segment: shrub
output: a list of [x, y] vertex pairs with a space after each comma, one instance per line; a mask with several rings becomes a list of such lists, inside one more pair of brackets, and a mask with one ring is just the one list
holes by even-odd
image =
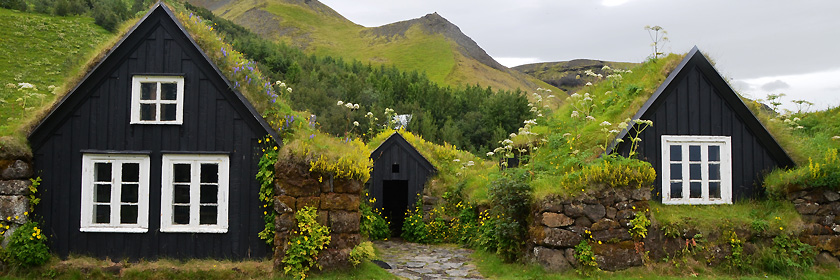
[[509, 178], [502, 178], [491, 183], [489, 187], [489, 194], [491, 206], [488, 212], [483, 213], [479, 228], [478, 247], [489, 252], [494, 252], [501, 256], [505, 261], [510, 262], [517, 260], [522, 254], [524, 243], [525, 245], [527, 223], [532, 199], [532, 190], [529, 184]]
[[598, 265], [595, 259], [595, 255], [593, 250], [591, 246], [589, 245], [587, 240], [582, 240], [579, 244], [575, 246], [574, 255], [579, 265], [578, 272], [582, 274], [588, 274], [592, 271], [598, 269]]
[[4, 8], [17, 10], [22, 11], [26, 11], [27, 9], [27, 5], [25, 1], [23, 0], [0, 0], [0, 7]]
[[633, 239], [638, 240], [644, 239], [647, 236], [648, 228], [651, 224], [651, 221], [646, 217], [645, 213], [641, 213], [637, 212], [634, 219], [629, 222], [633, 226], [629, 230], [629, 232], [633, 238]]
[[274, 205], [274, 165], [277, 161], [278, 153], [276, 144], [274, 145], [270, 135], [258, 141], [259, 144], [263, 145], [262, 151], [264, 152], [258, 163], [258, 171], [256, 175], [256, 179], [260, 184], [259, 199], [263, 206], [264, 210], [264, 229], [257, 235], [268, 244], [271, 245], [274, 240], [274, 220], [275, 216]]
[[401, 236], [404, 240], [409, 242], [424, 243], [428, 241], [427, 229], [423, 219], [422, 201], [418, 199], [417, 203], [414, 210], [408, 210], [406, 213], [404, 223], [403, 223]]
[[[360, 222], [360, 231], [361, 235], [371, 240], [378, 240], [387, 239], [391, 235], [388, 222], [383, 218], [379, 209], [373, 208], [371, 204], [375, 202], [375, 198], [370, 198], [365, 202], [360, 204], [361, 219]], [[365, 195], [367, 198], [367, 193], [365, 190]]]
[[840, 157], [838, 157], [838, 149], [828, 149], [822, 157], [815, 160], [811, 158], [808, 159], [808, 165], [804, 165], [788, 170], [777, 170], [769, 174], [765, 179], [765, 186], [772, 197], [783, 198], [786, 193], [807, 188], [818, 188], [822, 187], [836, 189], [840, 186]]
[[807, 268], [814, 264], [815, 249], [810, 245], [803, 243], [799, 240], [785, 234], [781, 234], [773, 239], [773, 247], [766, 252], [761, 259], [761, 263], [764, 270], [775, 274], [788, 275]]
[[27, 267], [38, 266], [46, 263], [50, 256], [46, 242], [46, 237], [42, 235], [41, 230], [36, 222], [30, 221], [19, 227], [12, 235], [6, 250], [9, 260], [14, 264], [23, 267]]
[[356, 266], [363, 262], [367, 261], [375, 257], [375, 251], [371, 242], [370, 241], [366, 241], [361, 243], [353, 248], [349, 255], [349, 260], [352, 265]]
[[298, 222], [297, 226], [297, 230], [292, 232], [294, 235], [289, 242], [289, 246], [285, 253], [283, 261], [284, 265], [284, 272], [288, 275], [300, 279], [305, 279], [310, 268], [314, 265], [321, 266], [317, 264], [317, 254], [330, 243], [331, 237], [329, 236], [330, 232], [328, 227], [321, 225], [317, 222], [317, 210], [313, 207], [307, 206], [295, 213], [295, 217]]

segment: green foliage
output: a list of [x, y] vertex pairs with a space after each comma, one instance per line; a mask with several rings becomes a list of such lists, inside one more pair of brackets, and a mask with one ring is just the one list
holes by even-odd
[[362, 236], [367, 238], [370, 240], [380, 240], [387, 239], [391, 235], [389, 227], [389, 224], [378, 209], [372, 207], [372, 204], [375, 203], [375, 198], [368, 198], [368, 192], [365, 190], [366, 201], [360, 204], [361, 219], [360, 222], [360, 232]]
[[764, 270], [775, 274], [786, 275], [791, 275], [797, 272], [801, 272], [813, 265], [816, 252], [813, 246], [803, 243], [798, 239], [782, 233], [773, 239], [773, 247], [768, 250], [761, 258], [761, 264]]
[[731, 247], [731, 254], [724, 257], [726, 258], [727, 264], [730, 268], [739, 269], [743, 269], [749, 264], [749, 260], [744, 259], [743, 254], [743, 245], [744, 241], [740, 239], [733, 230], [729, 235], [729, 240], [726, 241]]
[[269, 135], [263, 139], [258, 140], [259, 144], [263, 145], [263, 154], [260, 159], [258, 165], [258, 171], [256, 175], [256, 179], [260, 184], [259, 199], [263, 206], [264, 214], [264, 220], [265, 228], [257, 235], [269, 245], [273, 244], [274, 238], [274, 220], [276, 213], [274, 210], [274, 166], [277, 161], [278, 152], [277, 147]]
[[527, 238], [527, 227], [529, 212], [533, 198], [531, 187], [523, 181], [505, 177], [492, 182], [489, 187], [490, 209], [482, 214], [480, 218], [479, 234], [477, 242], [478, 248], [491, 252], [495, 252], [507, 262], [511, 262], [521, 258], [523, 247]]
[[429, 239], [427, 227], [423, 219], [423, 208], [422, 201], [418, 199], [414, 209], [409, 209], [406, 213], [402, 229], [401, 236], [405, 241], [419, 243], [428, 243]]
[[808, 158], [808, 165], [804, 165], [788, 170], [778, 170], [771, 173], [765, 178], [765, 186], [772, 197], [783, 199], [787, 193], [804, 189], [817, 188], [823, 188], [836, 189], [840, 188], [840, 159], [838, 156], [838, 148], [825, 150], [822, 158], [815, 160]]
[[41, 231], [37, 222], [31, 221], [22, 225], [13, 233], [5, 250], [8, 259], [13, 264], [22, 267], [28, 267], [39, 266], [45, 263], [50, 257], [46, 241], [46, 237], [42, 235]]
[[650, 204], [650, 213], [662, 227], [668, 237], [669, 232], [677, 236], [685, 229], [695, 229], [701, 232], [711, 232], [720, 230], [724, 221], [729, 228], [753, 228], [754, 223], [761, 227], [767, 226], [767, 231], [761, 232], [757, 231], [754, 233], [762, 235], [775, 234], [779, 232], [796, 228], [803, 224], [800, 214], [795, 210], [794, 205], [790, 201], [772, 200], [748, 201], [749, 200], [736, 201], [730, 205], [664, 205], [660, 202], [652, 200]]
[[635, 213], [635, 218], [630, 221], [631, 226], [632, 226], [629, 230], [629, 232], [633, 238], [637, 241], [643, 239], [647, 236], [648, 231], [648, 227], [651, 225], [651, 221], [647, 218], [646, 213], [640, 213]]
[[11, 9], [22, 11], [26, 11], [28, 7], [27, 6], [26, 2], [23, 0], [0, 0], [0, 8]]
[[29, 211], [34, 211], [35, 206], [40, 203], [40, 198], [37, 197], [38, 187], [39, 187], [42, 180], [40, 176], [37, 176], [39, 177], [29, 179], [31, 183], [28, 188], [30, 192], [29, 196], [30, 200]]
[[598, 270], [598, 265], [595, 260], [595, 256], [594, 252], [592, 248], [589, 244], [587, 240], [582, 240], [579, 244], [575, 246], [575, 253], [574, 255], [579, 265], [578, 268], [579, 273], [588, 275], [590, 273], [595, 270]]
[[365, 241], [354, 247], [350, 252], [348, 260], [353, 266], [357, 266], [361, 263], [365, 262], [372, 259], [376, 257], [375, 251], [371, 242], [369, 241]]
[[297, 230], [292, 232], [293, 236], [291, 238], [283, 260], [285, 274], [298, 279], [305, 279], [310, 268], [314, 265], [320, 266], [317, 262], [317, 254], [329, 244], [331, 240], [329, 227], [317, 223], [317, 208], [307, 206], [295, 213], [295, 217], [297, 221]]

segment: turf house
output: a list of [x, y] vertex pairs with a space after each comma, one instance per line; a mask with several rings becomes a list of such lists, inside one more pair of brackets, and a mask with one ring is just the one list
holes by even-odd
[[60, 256], [79, 254], [116, 259], [156, 258], [160, 257], [243, 259], [265, 257], [269, 248], [257, 235], [264, 227], [258, 196], [259, 186], [255, 178], [259, 156], [257, 139], [276, 134], [245, 98], [207, 57], [168, 7], [158, 2], [111, 50], [42, 121], [29, 136], [35, 164], [43, 180], [42, 201], [35, 210], [42, 214], [44, 231], [52, 236], [51, 249]]
[[[762, 177], [774, 168], [792, 167], [794, 162], [702, 53], [695, 46], [632, 118], [652, 121], [656, 125], [641, 132], [638, 136], [642, 139], [637, 152], [639, 157], [651, 163], [658, 175], [654, 184], [653, 197], [661, 200], [663, 204], [727, 204], [737, 200], [762, 196]], [[622, 131], [616, 138], [624, 140], [613, 145], [614, 151], [626, 156], [630, 151], [631, 141], [631, 127]]]
[[374, 164], [368, 184], [368, 189], [371, 197], [376, 199], [374, 207], [383, 209], [383, 214], [391, 218], [391, 230], [394, 235], [399, 236], [402, 226], [406, 209], [412, 208], [423, 193], [424, 186], [429, 178], [437, 172], [436, 168], [421, 154], [399, 133], [395, 132], [390, 136], [370, 154]]

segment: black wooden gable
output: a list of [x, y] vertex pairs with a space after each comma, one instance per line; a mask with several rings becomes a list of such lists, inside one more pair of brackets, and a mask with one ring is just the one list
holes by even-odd
[[[110, 50], [100, 62], [66, 95], [61, 99], [41, 122], [33, 129], [28, 138], [33, 149], [42, 145], [46, 138], [72, 114], [87, 99], [95, 95], [98, 88], [110, 78], [122, 79], [125, 75], [144, 74], [183, 74], [187, 72], [201, 72], [201, 82], [212, 83], [212, 87], [228, 89], [222, 93], [241, 118], [245, 118], [251, 130], [264, 130], [266, 134], [271, 135], [275, 140], [279, 139], [276, 133], [242, 94], [234, 89], [233, 85], [201, 49], [168, 7], [159, 2], [117, 43]], [[119, 87], [110, 90], [130, 95], [130, 76], [128, 80], [123, 80]], [[163, 52], [150, 56], [148, 51], [144, 52], [143, 48], [150, 50], [155, 49]], [[136, 65], [120, 69], [127, 60]], [[187, 85], [199, 85], [194, 82], [187, 81]], [[134, 69], [144, 69], [138, 73], [133, 72]], [[117, 108], [123, 104], [111, 104]], [[186, 79], [198, 79], [195, 77], [187, 77]]]
[[420, 168], [430, 173], [436, 173], [437, 169], [399, 133], [395, 132], [375, 149], [371, 154], [371, 158], [376, 162], [384, 154], [394, 149], [398, 149], [397, 151], [401, 154], [405, 155], [417, 163]]
[[[41, 171], [42, 183], [40, 191], [41, 201], [35, 210], [43, 220], [44, 231], [50, 238], [52, 251], [63, 257], [73, 253], [118, 259], [154, 259], [159, 257], [244, 259], [264, 257], [270, 248], [257, 235], [265, 226], [258, 192], [260, 188], [255, 176], [260, 155], [258, 141], [268, 135], [278, 140], [276, 133], [208, 58], [165, 4], [157, 3], [53, 109], [29, 135], [36, 170]], [[148, 231], [143, 233], [101, 232], [85, 232], [80, 230], [82, 206], [83, 157], [88, 154], [139, 154], [148, 156], [150, 164], [148, 171]], [[227, 228], [225, 233], [161, 232], [163, 156], [178, 154], [208, 154], [225, 156], [229, 162], [229, 178]], [[182, 124], [133, 124], [130, 119], [132, 78], [136, 75], [184, 77]]]
[[[661, 145], [660, 140], [662, 135], [725, 136], [730, 136], [732, 143], [732, 183], [733, 199], [753, 197], [761, 193], [760, 185], [763, 174], [776, 167], [790, 167], [794, 165], [793, 161], [767, 130], [752, 113], [737, 94], [700, 51], [695, 46], [633, 117], [633, 119], [653, 120], [653, 126], [648, 128], [639, 136], [642, 140], [637, 151], [638, 157], [651, 163], [659, 175], [656, 180], [654, 194], [658, 198], [661, 180]], [[625, 155], [629, 154], [631, 142], [630, 126], [616, 137], [625, 141], [614, 144], [607, 150]]]

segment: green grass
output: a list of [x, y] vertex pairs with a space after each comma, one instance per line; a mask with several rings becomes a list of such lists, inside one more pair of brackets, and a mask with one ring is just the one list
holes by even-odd
[[769, 235], [777, 235], [781, 233], [791, 234], [796, 232], [803, 223], [799, 214], [794, 208], [792, 203], [788, 201], [765, 200], [757, 201], [751, 200], [737, 201], [730, 205], [664, 205], [656, 200], [649, 203], [652, 215], [659, 225], [672, 225], [681, 228], [694, 228], [705, 234], [712, 232], [739, 227], [748, 229], [754, 233], [765, 233]]
[[[95, 24], [92, 18], [74, 16], [62, 17], [20, 12], [0, 8], [0, 47], [0, 72], [0, 136], [22, 134], [19, 130], [21, 125], [28, 122], [39, 109], [55, 101], [56, 94], [76, 85], [64, 83], [71, 77], [78, 75], [88, 57], [99, 50], [99, 46], [114, 36]], [[19, 90], [18, 83], [29, 83], [35, 86], [37, 90]], [[59, 88], [50, 91], [50, 86]]]

